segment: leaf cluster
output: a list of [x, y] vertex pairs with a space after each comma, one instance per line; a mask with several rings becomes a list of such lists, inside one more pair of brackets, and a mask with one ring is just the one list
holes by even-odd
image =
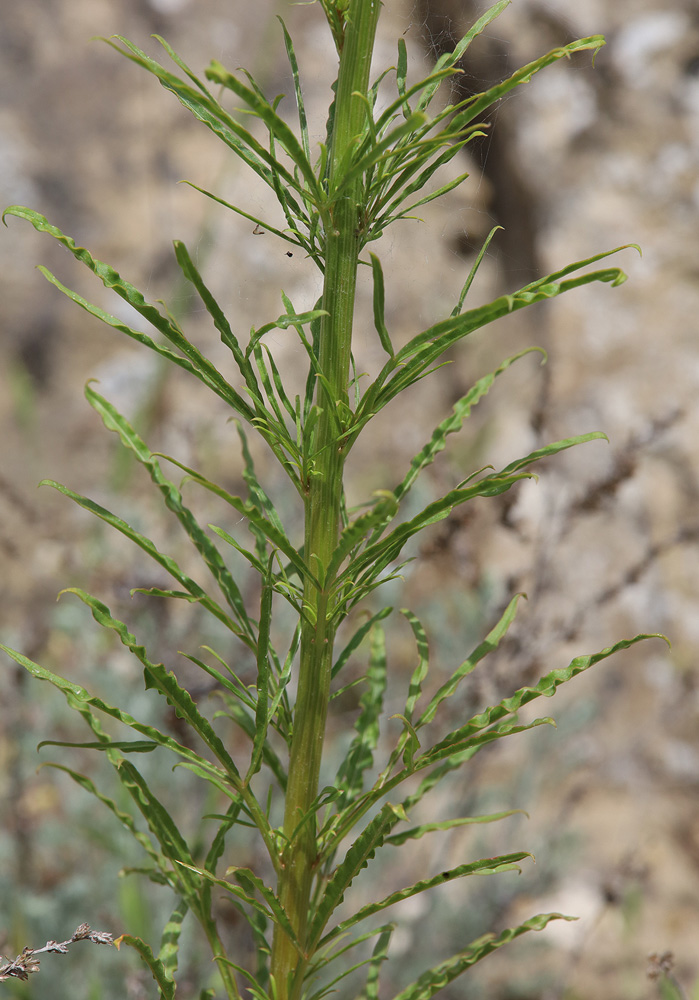
[[[336, 396], [319, 357], [320, 306], [301, 311], [282, 293], [283, 313], [243, 337], [237, 334], [181, 241], [174, 244], [175, 259], [229, 353], [236, 375], [227, 378], [162, 303], [150, 303], [135, 285], [30, 208], [11, 206], [4, 215], [21, 217], [57, 241], [146, 322], [149, 334], [88, 301], [43, 267], [44, 276], [83, 310], [192, 375], [229, 406], [239, 436], [247, 495], [235, 495], [175, 457], [155, 454], [125, 417], [89, 383], [86, 400], [144, 470], [200, 560], [201, 581], [120, 515], [56, 482], [48, 483], [139, 546], [173, 580], [172, 587], [144, 591], [154, 597], [195, 602], [227, 630], [255, 663], [255, 683], [244, 683], [230, 653], [205, 646], [201, 655], [184, 654], [215, 682], [223, 708], [213, 717], [98, 597], [71, 587], [101, 627], [113, 633], [143, 667], [145, 686], [160, 695], [195, 737], [192, 747], [4, 646], [7, 653], [34, 676], [55, 685], [91, 730], [90, 742], [52, 744], [88, 747], [104, 753], [132, 806], [128, 811], [73, 768], [54, 764], [102, 803], [142, 846], [147, 861], [140, 873], [172, 890], [177, 900], [157, 952], [128, 933], [119, 940], [137, 949], [151, 970], [163, 999], [174, 996], [179, 937], [186, 914], [192, 912], [207, 937], [229, 998], [241, 996], [241, 980], [261, 1000], [280, 990], [270, 975], [270, 929], [280, 927], [298, 953], [298, 971], [287, 995], [319, 1000], [350, 972], [365, 966], [364, 1000], [378, 998], [380, 966], [387, 957], [393, 925], [370, 920], [401, 901], [458, 878], [515, 871], [531, 855], [522, 851], [464, 863], [416, 881], [339, 919], [337, 908], [378, 852], [425, 836], [511, 815], [461, 816], [410, 827], [410, 813], [442, 780], [491, 743], [551, 722], [548, 717], [519, 722], [518, 709], [621, 649], [648, 637], [643, 634], [574, 660], [451, 729], [442, 723], [441, 706], [503, 638], [514, 618], [519, 598], [514, 597], [483, 641], [429, 698], [423, 692], [429, 668], [428, 638], [422, 623], [408, 610], [401, 611], [413, 633], [418, 657], [389, 751], [379, 748], [389, 667], [383, 623], [393, 609], [369, 610], [333, 658], [334, 693], [343, 690], [347, 666], [368, 646], [368, 662], [352, 741], [332, 785], [322, 789], [290, 838], [272, 821], [288, 784], [288, 755], [294, 728], [292, 686], [302, 629], [315, 627], [308, 588], [325, 596], [333, 631], [383, 583], [399, 575], [409, 543], [419, 533], [470, 500], [502, 494], [532, 474], [536, 464], [576, 444], [604, 437], [598, 432], [552, 442], [499, 469], [476, 469], [441, 497], [408, 515], [406, 500], [413, 486], [505, 371], [529, 352], [522, 351], [476, 381], [427, 437], [397, 485], [372, 497], [358, 512], [343, 508], [342, 529], [329, 561], [321, 567], [293, 536], [258, 477], [247, 438], [251, 431], [261, 435], [302, 502], [318, 472], [320, 415], [332, 414], [336, 442], [346, 455], [383, 407], [444, 365], [446, 353], [471, 333], [506, 315], [592, 282], [621, 283], [625, 276], [618, 267], [585, 270], [617, 250], [587, 257], [484, 305], [464, 310], [465, 299], [494, 232], [488, 237], [450, 315], [394, 348], [385, 316], [384, 276], [378, 255], [369, 254], [375, 328], [387, 360], [361, 390], [355, 377], [353, 405]], [[465, 173], [424, 193], [434, 178], [485, 127], [478, 121], [495, 102], [549, 64], [604, 44], [598, 35], [555, 49], [486, 91], [429, 115], [432, 102], [472, 42], [507, 4], [499, 0], [424, 80], [409, 85], [405, 44], [399, 41], [397, 65], [379, 76], [369, 91], [362, 127], [339, 168], [329, 170], [335, 108], [331, 106], [326, 139], [313, 163], [296, 53], [282, 22], [298, 117], [298, 135], [247, 72], [236, 76], [214, 61], [200, 80], [163, 39], [158, 39], [180, 73], [170, 71], [123, 37], [108, 43], [148, 71], [274, 191], [285, 221], [276, 226], [204, 190], [205, 195], [306, 253], [324, 271], [326, 236], [333, 229], [335, 209], [351, 186], [361, 181], [360, 251], [388, 227], [462, 183]], [[305, 940], [300, 940], [274, 888], [249, 868], [219, 869], [236, 823], [256, 828], [275, 877], [286, 867], [291, 841], [309, 828], [317, 829], [317, 858]], [[212, 788], [222, 805], [206, 848], [196, 851], [137, 766], [138, 754], [164, 751]], [[539, 930], [560, 914], [547, 914], [469, 944], [402, 991], [395, 1000], [425, 1000], [483, 957], [528, 930]], [[227, 956], [211, 900], [220, 889], [249, 925], [258, 953], [257, 969], [243, 969]], [[291, 394], [264, 338], [273, 329], [292, 331], [305, 351], [309, 370], [303, 394]], [[232, 513], [225, 525], [202, 525], [186, 502], [182, 488], [163, 473], [162, 458], [184, 472], [191, 486], [218, 497]], [[235, 552], [259, 577], [258, 603], [251, 607], [230, 564]], [[271, 624], [279, 601], [291, 606], [297, 623], [281, 647]], [[248, 740], [249, 757], [234, 761], [217, 719], [236, 727]], [[348, 5], [321, 0], [340, 50]], [[102, 725], [104, 716], [132, 730], [135, 739], [113, 739]], [[261, 120], [269, 139], [265, 146], [241, 121], [243, 113]], [[388, 78], [395, 78], [396, 96], [380, 111], [379, 91]], [[230, 93], [243, 105], [242, 113], [223, 105]]]

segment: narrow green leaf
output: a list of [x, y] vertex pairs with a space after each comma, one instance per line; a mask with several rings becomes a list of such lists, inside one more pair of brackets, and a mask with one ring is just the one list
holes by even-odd
[[125, 944], [135, 949], [149, 968], [158, 987], [160, 1000], [174, 1000], [175, 992], [175, 982], [169, 975], [168, 971], [160, 960], [155, 957], [149, 945], [140, 938], [127, 934], [123, 934], [114, 941], [117, 948]]
[[403, 481], [394, 492], [399, 502], [405, 496], [422, 471], [435, 460], [436, 456], [446, 447], [446, 440], [448, 436], [461, 430], [464, 422], [470, 415], [472, 408], [486, 396], [496, 379], [514, 363], [529, 353], [541, 350], [537, 348], [528, 348], [502, 362], [496, 370], [484, 376], [475, 383], [469, 391], [454, 404], [451, 414], [436, 427], [429, 441], [411, 461], [409, 470]]
[[377, 912], [415, 895], [454, 880], [476, 874], [484, 875], [491, 874], [498, 874], [519, 869], [518, 862], [534, 856], [528, 852], [517, 852], [512, 854], [483, 859], [458, 866], [430, 878], [421, 880], [405, 888], [392, 893], [381, 900], [368, 904], [332, 929], [319, 943], [320, 948], [338, 935], [345, 933], [349, 928]]
[[[132, 427], [114, 407], [91, 387], [89, 383], [85, 387], [86, 397], [95, 410], [99, 413], [107, 429], [117, 433], [123, 445], [134, 453], [139, 461], [147, 470], [152, 480], [159, 490], [167, 507], [176, 517], [214, 578], [240, 624], [241, 636], [248, 646], [253, 647], [255, 640], [254, 631], [246, 611], [242, 595], [218, 550], [196, 520], [190, 509], [184, 504], [181, 493], [170, 480], [165, 477], [156, 458]], [[199, 587], [189, 579], [188, 593], [210, 610], [211, 601]], [[149, 542], [148, 552], [155, 558], [153, 544]], [[175, 568], [174, 560], [169, 560]], [[177, 579], [186, 579], [180, 575]]]
[[[255, 720], [235, 698], [225, 698], [226, 711], [214, 714], [214, 718], [224, 716], [230, 719], [254, 742], [256, 734]], [[269, 768], [277, 780], [282, 790], [286, 789], [287, 779], [286, 772], [276, 752], [267, 740], [263, 747], [262, 760]]]
[[552, 50], [543, 56], [520, 68], [507, 79], [465, 102], [465, 109], [456, 114], [452, 122], [452, 127], [461, 128], [477, 117], [517, 86], [531, 81], [532, 77], [543, 69], [562, 58], [568, 58], [578, 51], [593, 50], [593, 56], [606, 44], [602, 35], [596, 35], [580, 39]]
[[409, 520], [402, 522], [394, 530], [378, 541], [368, 545], [363, 551], [355, 555], [352, 561], [351, 570], [354, 583], [362, 586], [379, 578], [389, 564], [397, 559], [408, 540], [429, 525], [447, 517], [452, 510], [476, 497], [494, 496], [507, 492], [519, 479], [530, 478], [532, 474], [514, 471], [524, 469], [543, 458], [577, 445], [606, 437], [598, 431], [552, 443], [512, 463], [503, 470], [484, 477], [465, 486], [458, 487], [428, 505], [419, 513]]
[[[240, 497], [234, 496], [193, 469], [171, 456], [163, 456], [190, 476], [192, 480], [219, 497], [241, 514], [255, 523], [265, 534], [271, 543], [277, 547], [289, 560], [299, 573], [302, 579], [310, 578], [315, 587], [319, 585], [317, 580], [283, 531], [279, 529], [280, 522], [268, 520], [266, 516], [261, 515], [257, 504], [243, 501]], [[234, 544], [227, 533], [212, 525], [208, 526], [230, 544]]]
[[509, 4], [512, 0], [499, 0], [483, 14], [460, 40], [452, 51], [441, 56], [435, 65], [433, 76], [440, 76], [434, 83], [429, 81], [433, 78], [428, 78], [424, 92], [418, 104], [419, 110], [424, 110], [428, 107], [437, 91], [442, 80], [440, 73], [444, 70], [454, 68], [474, 39], [480, 35], [485, 29]]
[[[394, 219], [407, 218], [417, 209], [443, 196], [458, 187], [470, 176], [469, 172], [466, 172], [447, 182], [437, 189], [432, 191], [415, 202], [399, 214]], [[482, 137], [485, 133], [476, 132], [469, 136], [469, 141], [474, 138], [478, 137]], [[430, 170], [429, 177], [434, 172]]]
[[181, 79], [167, 70], [122, 36], [116, 35], [116, 39], [122, 43], [123, 49], [111, 39], [102, 39], [122, 55], [141, 66], [156, 77], [163, 87], [175, 95], [185, 108], [201, 121], [244, 161], [265, 183], [274, 188], [274, 172], [279, 171], [288, 183], [297, 187], [294, 178], [282, 164], [278, 163], [256, 139], [245, 129], [215, 100], [199, 93]]
[[375, 492], [376, 501], [370, 510], [353, 521], [344, 529], [328, 563], [326, 574], [326, 581], [328, 585], [332, 582], [345, 559], [349, 557], [357, 546], [379, 525], [383, 526], [393, 517], [397, 510], [398, 505], [394, 493], [383, 490]]
[[[285, 150], [301, 173], [307, 186], [308, 194], [314, 204], [321, 205], [325, 198], [319, 186], [311, 164], [293, 132], [267, 101], [261, 98], [255, 91], [245, 87], [240, 81], [216, 60], [212, 60], [205, 72], [206, 78], [230, 90], [240, 97], [265, 124], [274, 138]], [[268, 160], [273, 168], [278, 168], [279, 162], [271, 157], [265, 157], [258, 151], [260, 158]], [[283, 175], [288, 183], [299, 191], [299, 185], [292, 181], [291, 177], [285, 170]]]
[[527, 932], [543, 930], [550, 921], [557, 919], [571, 920], [576, 919], [557, 913], [536, 915], [517, 927], [504, 930], [497, 937], [491, 933], [478, 939], [452, 957], [428, 970], [413, 983], [399, 993], [393, 1000], [430, 1000], [442, 989], [483, 958]]
[[158, 958], [167, 977], [173, 980], [178, 967], [179, 943], [182, 927], [182, 923], [189, 909], [189, 905], [185, 899], [180, 899], [169, 918], [163, 930]]
[[363, 789], [363, 773], [373, 765], [375, 749], [378, 743], [383, 702], [387, 681], [387, 661], [384, 629], [376, 622], [370, 631], [371, 645], [369, 665], [366, 676], [367, 687], [360, 700], [360, 713], [355, 724], [356, 734], [338, 771], [334, 784], [343, 791], [342, 803], [351, 802]]
[[[227, 869], [226, 874], [234, 874], [240, 883], [240, 887], [224, 879], [218, 878], [208, 871], [192, 865], [182, 865], [212, 884], [224, 889], [231, 894], [252, 907], [267, 918], [272, 920], [283, 929], [296, 949], [301, 953], [299, 945], [286, 913], [272, 890], [263, 883], [261, 879], [248, 869], [240, 868], [234, 866]], [[260, 894], [266, 906], [255, 897], [255, 891]]]
[[381, 929], [381, 933], [376, 943], [372, 953], [372, 958], [370, 963], [365, 987], [363, 1000], [378, 1000], [379, 994], [379, 984], [380, 968], [381, 964], [387, 960], [391, 937], [394, 929], [393, 925], [387, 925]]
[[333, 679], [338, 675], [375, 624], [390, 615], [393, 609], [390, 607], [385, 607], [369, 618], [355, 631], [350, 640], [340, 653], [333, 665], [332, 672]]
[[205, 96], [213, 101], [213, 95], [203, 83], [193, 72], [180, 56], [175, 51], [164, 38], [157, 34], [152, 35], [161, 45], [175, 64], [184, 72], [195, 85]]
[[398, 55], [396, 71], [396, 85], [399, 96], [403, 99], [404, 103], [402, 109], [403, 117], [408, 119], [413, 112], [407, 99], [407, 48], [404, 38], [398, 40]]
[[[20, 206], [13, 206], [5, 210], [4, 215], [14, 215], [30, 222], [37, 231], [48, 233], [69, 251], [101, 280], [104, 286], [112, 290], [164, 336], [188, 361], [190, 365], [182, 365], [180, 360], [176, 362], [190, 371], [230, 405], [248, 419], [252, 416], [249, 406], [221, 375], [211, 361], [189, 342], [172, 318], [165, 316], [154, 306], [146, 301], [142, 293], [127, 281], [113, 268], [92, 256], [88, 250], [75, 244], [74, 240], [64, 234], [57, 227], [50, 225], [43, 215]], [[46, 277], [73, 300], [94, 315], [131, 336], [135, 332], [66, 288], [49, 271], [42, 270]], [[151, 348], [153, 341], [142, 335], [134, 337]], [[171, 355], [172, 361], [178, 355]]]
[[205, 869], [215, 874], [217, 864], [224, 852], [226, 835], [231, 828], [235, 825], [241, 810], [241, 802], [239, 800], [230, 803], [225, 816], [220, 821], [208, 852], [206, 856]]
[[435, 823], [427, 823], [388, 837], [383, 842], [387, 845], [400, 846], [410, 840], [420, 839], [428, 833], [454, 829], [469, 825], [490, 823], [517, 814], [526, 814], [522, 809], [514, 809], [506, 811], [487, 815], [462, 817]]
[[373, 301], [374, 323], [382, 346], [391, 359], [395, 354], [388, 331], [385, 324], [385, 296], [383, 272], [379, 258], [375, 254], [370, 253], [371, 264], [373, 277]]
[[280, 401], [290, 417], [295, 424], [296, 418], [296, 410], [294, 406], [286, 393], [281, 376], [273, 356], [266, 344], [261, 346], [267, 356], [267, 361], [277, 395]]
[[639, 642], [653, 638], [661, 638], [667, 641], [663, 635], [656, 634], [640, 634], [630, 639], [620, 640], [613, 645], [594, 654], [579, 656], [573, 659], [567, 667], [555, 669], [547, 674], [534, 686], [521, 688], [511, 696], [473, 717], [464, 725], [423, 753], [415, 763], [418, 768], [430, 765], [451, 754], [467, 748], [478, 735], [491, 727], [505, 716], [514, 714], [522, 707], [538, 697], [551, 697], [560, 685], [619, 651], [629, 648]]
[[266, 577], [263, 581], [260, 602], [260, 612], [257, 653], [257, 695], [255, 721], [255, 732], [250, 764], [245, 777], [245, 785], [248, 785], [251, 779], [260, 769], [267, 740], [269, 721], [269, 655], [273, 589], [272, 582], [272, 566], [274, 555], [271, 555], [268, 563]]
[[507, 491], [520, 479], [529, 477], [525, 475], [515, 476], [505, 476], [501, 474], [492, 474], [467, 487], [455, 489], [428, 505], [418, 514], [409, 520], [401, 523], [383, 538], [365, 548], [353, 558], [351, 566], [344, 572], [343, 577], [351, 571], [354, 584], [366, 583], [376, 579], [383, 573], [388, 565], [396, 560], [409, 539], [429, 525], [445, 519], [454, 508], [478, 496], [495, 496]]
[[231, 866], [226, 872], [227, 875], [233, 874], [236, 879], [247, 893], [251, 896], [256, 892], [260, 895], [269, 908], [270, 913], [276, 926], [280, 927], [301, 954], [297, 938], [292, 927], [287, 914], [273, 890], [266, 885], [251, 869], [235, 866]]
[[458, 302], [451, 315], [456, 316], [461, 313], [465, 299], [470, 289], [487, 250], [493, 238], [498, 231], [503, 229], [503, 226], [496, 225], [491, 229], [482, 246], [476, 258], [466, 281], [461, 291]]
[[162, 853], [167, 860], [166, 864], [160, 864], [160, 870], [163, 875], [179, 894], [192, 901], [196, 893], [197, 884], [188, 872], [178, 867], [181, 862], [192, 862], [188, 845], [171, 816], [151, 790], [140, 772], [129, 762], [124, 760], [115, 771], [122, 786], [131, 797], [144, 818], [150, 831], [159, 843]]
[[383, 843], [385, 838], [395, 824], [407, 818], [402, 808], [386, 803], [377, 815], [365, 828], [348, 850], [343, 860], [336, 868], [332, 874], [314, 913], [309, 927], [308, 938], [311, 953], [344, 930], [344, 926], [340, 925], [321, 941], [321, 936], [324, 928], [355, 878], [374, 856], [376, 851]]
[[307, 120], [300, 80], [298, 65], [291, 37], [282, 18], [277, 16], [283, 31], [285, 47], [293, 77], [296, 102], [298, 112], [300, 132], [303, 150], [306, 160], [310, 162], [311, 156]]
[[408, 696], [405, 708], [405, 718], [411, 722], [416, 704], [422, 692], [422, 683], [427, 675], [429, 667], [429, 647], [426, 633], [419, 619], [408, 609], [401, 609], [401, 613], [406, 619], [411, 628], [416, 643], [418, 655], [418, 662], [411, 677]]
[[361, 428], [365, 414], [374, 414], [404, 389], [421, 378], [445, 351], [474, 331], [504, 316], [535, 303], [551, 298], [577, 287], [597, 281], [619, 284], [625, 279], [624, 273], [618, 268], [589, 272], [574, 280], [560, 280], [570, 273], [631, 246], [627, 245], [571, 264], [563, 269], [522, 288], [513, 294], [502, 296], [488, 304], [449, 318], [436, 324], [413, 338], [388, 361], [372, 384], [365, 392], [355, 418], [356, 426]]
[[196, 704], [189, 693], [179, 685], [174, 673], [166, 671], [162, 663], [155, 663], [149, 660], [144, 646], [139, 645], [124, 623], [113, 617], [108, 607], [98, 599], [78, 588], [69, 588], [67, 592], [73, 593], [89, 607], [96, 622], [102, 626], [115, 632], [124, 646], [128, 648], [144, 666], [147, 687], [153, 687], [166, 697], [167, 701], [175, 710], [199, 736], [216, 757], [224, 768], [232, 786], [240, 791], [241, 779], [237, 768], [221, 740], [215, 732], [206, 718], [200, 713]]
[[224, 199], [188, 180], [184, 180], [180, 182], [186, 184], [220, 205], [247, 219], [262, 230], [272, 234], [289, 243], [306, 251], [318, 263], [317, 256], [312, 245], [303, 234], [294, 227], [292, 231], [278, 229], [265, 221], [246, 212], [242, 209], [228, 202]]
[[223, 311], [205, 284], [193, 262], [185, 244], [180, 241], [174, 241], [176, 259], [185, 277], [196, 289], [224, 343], [230, 350], [241, 374], [250, 388], [259, 395], [252, 368], [245, 358], [244, 353], [237, 340]]
[[63, 692], [70, 706], [84, 716], [91, 714], [90, 709], [94, 708], [122, 723], [161, 746], [170, 750], [183, 759], [198, 765], [225, 784], [228, 777], [226, 772], [152, 726], [141, 723], [127, 713], [106, 703], [100, 698], [90, 695], [87, 690], [55, 674], [31, 660], [23, 654], [1, 643], [0, 648], [17, 663], [38, 679], [47, 681]]
[[522, 595], [517, 593], [510, 601], [500, 619], [484, 640], [454, 672], [450, 678], [440, 687], [418, 719], [415, 724], [418, 729], [432, 721], [441, 703], [454, 694], [461, 681], [472, 672], [479, 662], [496, 649], [507, 632], [515, 617], [519, 600]]
[[93, 742], [74, 742], [51, 740], [43, 740], [37, 746], [37, 751], [45, 746], [52, 746], [69, 747], [85, 749], [94, 749], [102, 751], [113, 750], [123, 753], [145, 753], [153, 751], [159, 745], [152, 741], [123, 741]]
[[133, 816], [118, 806], [115, 801], [102, 793], [88, 777], [65, 766], [53, 762], [49, 762], [40, 766], [62, 771], [70, 776], [73, 781], [101, 802], [115, 817], [118, 821], [134, 838], [145, 851], [157, 867], [161, 880], [163, 876], [163, 871], [166, 867], [165, 858], [154, 847], [149, 835], [139, 830], [136, 826]]

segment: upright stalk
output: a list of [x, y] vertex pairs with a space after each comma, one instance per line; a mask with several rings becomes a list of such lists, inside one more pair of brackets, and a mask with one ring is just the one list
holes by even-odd
[[[331, 618], [333, 609], [328, 585], [324, 583], [325, 572], [339, 536], [343, 492], [344, 448], [341, 437], [348, 398], [354, 306], [360, 238], [359, 229], [362, 189], [361, 176], [343, 191], [341, 198], [332, 199], [347, 167], [352, 145], [365, 129], [369, 73], [380, 6], [379, 0], [352, 0], [345, 18], [338, 77], [334, 125], [330, 154], [329, 201], [326, 214], [324, 291], [322, 305], [327, 314], [321, 321], [319, 364], [324, 377], [317, 390], [317, 401], [323, 412], [318, 421], [314, 460], [306, 487], [304, 553], [322, 585], [320, 590], [307, 581], [304, 594], [308, 617], [302, 631], [298, 690], [295, 710], [284, 821], [285, 848], [277, 892], [301, 947], [305, 952], [309, 902], [317, 853], [315, 817], [309, 815], [317, 796], [330, 688], [335, 628]], [[276, 926], [271, 963], [279, 1000], [296, 1000], [301, 994], [306, 955], [301, 958], [285, 933]]]

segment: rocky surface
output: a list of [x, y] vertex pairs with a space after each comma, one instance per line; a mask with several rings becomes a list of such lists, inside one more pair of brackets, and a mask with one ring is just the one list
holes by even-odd
[[[516, 0], [472, 50], [463, 85], [474, 90], [571, 37], [601, 32], [609, 39], [592, 69], [587, 54], [547, 70], [504, 102], [471, 162], [472, 177], [448, 202], [382, 240], [391, 326], [399, 343], [450, 310], [481, 242], [495, 221], [507, 229], [485, 261], [471, 296], [481, 302], [577, 259], [633, 241], [642, 246], [618, 255], [630, 281], [618, 289], [593, 285], [500, 325], [462, 350], [438, 391], [427, 381], [421, 396], [396, 406], [355, 459], [357, 491], [389, 486], [458, 393], [505, 356], [535, 342], [550, 351], [545, 370], [529, 358], [506, 376], [473, 422], [474, 433], [436, 465], [431, 489], [458, 483], [478, 459], [498, 465], [547, 440], [603, 428], [611, 439], [563, 454], [507, 502], [494, 504], [433, 534], [402, 598], [436, 626], [435, 648], [445, 663], [457, 662], [481, 614], [515, 589], [530, 596], [507, 654], [475, 681], [474, 697], [505, 693], [511, 684], [637, 631], [664, 631], [674, 640], [671, 653], [658, 642], [606, 664], [545, 706], [561, 723], [558, 731], [530, 740], [527, 761], [518, 747], [482, 756], [477, 793], [464, 791], [464, 800], [526, 807], [533, 819], [484, 839], [487, 851], [532, 847], [540, 864], [514, 887], [473, 891], [485, 918], [471, 934], [550, 908], [584, 916], [518, 951], [520, 966], [492, 959], [472, 978], [469, 996], [634, 998], [655, 995], [644, 971], [648, 952], [674, 951], [679, 978], [689, 992], [699, 978], [699, 806], [697, 550], [699, 323], [699, 20], [692, 2]], [[250, 69], [270, 93], [290, 91], [275, 13], [282, 13], [296, 41], [316, 137], [321, 137], [331, 77], [328, 42], [319, 9], [265, 0], [232, 6], [222, 0], [53, 0], [50, 20], [42, 0], [25, 0], [2, 14], [0, 43], [0, 201], [29, 204], [129, 277], [152, 298], [168, 298], [222, 364], [226, 361], [177, 276], [169, 244], [175, 236], [188, 242], [241, 330], [278, 314], [280, 285], [303, 308], [312, 304], [319, 282], [308, 263], [175, 181], [185, 177], [256, 213], [268, 211], [266, 196], [154, 80], [90, 37], [119, 33], [156, 55], [153, 32], [163, 34], [198, 72], [212, 58]], [[45, 476], [134, 515], [155, 533], [164, 530], [139, 478], [115, 465], [113, 445], [80, 393], [89, 377], [126, 412], [146, 421], [152, 446], [207, 464], [223, 449], [232, 481], [238, 476], [234, 439], [225, 415], [181, 378], [169, 378], [58, 294], [32, 267], [39, 261], [104, 308], [116, 308], [64, 252], [14, 218], [0, 234], [0, 449], [0, 632], [11, 643], [85, 681], [91, 669], [79, 647], [83, 625], [52, 603], [60, 587], [84, 582], [119, 601], [147, 570], [118, 539], [104, 537], [64, 499], [34, 485]], [[0, 736], [8, 820], [0, 847], [4, 869], [17, 875], [3, 884], [3, 899], [35, 898], [48, 913], [81, 859], [74, 845], [52, 858], [50, 840], [62, 807], [49, 777], [33, 776], [33, 746], [45, 733], [52, 698], [17, 678], [8, 689]], [[424, 0], [386, 4], [376, 65], [394, 61], [396, 36], [406, 36], [415, 75], [483, 9], [482, 5]], [[445, 894], [441, 910], [416, 913], [404, 947], [409, 956], [415, 934], [447, 935], [465, 897]], [[87, 652], [129, 679], [128, 663], [94, 645]], [[369, 320], [360, 341], [361, 365], [377, 359]], [[273, 347], [292, 372], [295, 351], [279, 336]], [[370, 316], [370, 291], [363, 289], [360, 317]]]

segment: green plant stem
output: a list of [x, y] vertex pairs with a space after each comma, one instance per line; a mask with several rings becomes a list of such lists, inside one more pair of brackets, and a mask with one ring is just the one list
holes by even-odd
[[226, 956], [225, 950], [219, 936], [215, 921], [209, 916], [201, 921], [210, 947], [229, 1000], [241, 1000], [241, 995], [238, 988], [233, 969]]
[[[302, 951], [305, 947], [309, 905], [317, 853], [315, 816], [311, 811], [317, 796], [329, 696], [335, 629], [332, 619], [331, 581], [325, 581], [325, 571], [338, 540], [341, 521], [345, 451], [342, 436], [347, 415], [353, 319], [360, 237], [361, 178], [343, 190], [342, 197], [333, 201], [332, 194], [341, 181], [354, 144], [365, 128], [369, 72], [380, 6], [379, 0], [353, 0], [347, 15], [339, 68], [326, 219], [323, 308], [328, 313], [321, 321], [319, 363], [322, 374], [316, 396], [323, 411], [318, 422], [315, 455], [306, 486], [304, 551], [323, 588], [319, 589], [306, 581], [304, 598], [308, 615], [301, 636], [299, 680], [291, 748], [284, 822], [285, 850], [277, 891]], [[307, 955], [302, 959], [286, 934], [276, 927], [271, 962], [279, 1000], [295, 1000], [301, 993]]]

